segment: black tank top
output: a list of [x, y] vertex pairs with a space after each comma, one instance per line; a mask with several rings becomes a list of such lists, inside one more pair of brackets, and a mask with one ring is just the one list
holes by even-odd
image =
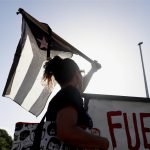
[[77, 125], [80, 126], [86, 127], [88, 128], [92, 128], [93, 125], [91, 117], [88, 114], [84, 109], [83, 104], [83, 100], [79, 92], [75, 87], [71, 86], [67, 86], [59, 91], [52, 99], [49, 104], [47, 112], [46, 119], [48, 121], [56, 121], [57, 113], [62, 109], [66, 107], [71, 106], [75, 108], [78, 114], [78, 118]]

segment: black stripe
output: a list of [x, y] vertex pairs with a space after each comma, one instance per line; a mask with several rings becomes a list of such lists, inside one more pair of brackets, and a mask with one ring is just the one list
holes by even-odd
[[28, 70], [24, 79], [14, 99], [14, 101], [21, 105], [23, 102], [25, 98], [30, 91], [35, 81], [42, 66], [43, 61], [39, 60], [36, 56], [34, 56]]
[[50, 90], [49, 92], [47, 88], [44, 88], [42, 92], [38, 98], [29, 111], [30, 112], [36, 116], [39, 116], [41, 112], [42, 112], [44, 108], [51, 93]]
[[35, 81], [42, 66], [43, 62], [44, 60], [45, 62], [46, 56], [46, 51], [42, 51], [42, 53], [45, 53], [45, 57], [44, 59], [42, 55], [40, 58], [39, 54], [40, 56], [39, 52], [40, 50], [36, 44], [36, 42], [33, 47], [32, 46], [33, 44], [31, 43], [35, 42], [30, 36], [29, 36], [31, 44], [32, 51], [33, 53], [33, 57], [32, 61], [30, 65], [23, 81], [21, 84], [21, 85], [15, 97], [14, 101], [21, 105], [23, 102], [25, 98], [31, 89]]
[[14, 78], [17, 66], [18, 66], [18, 63], [20, 59], [20, 56], [22, 52], [22, 48], [23, 48], [25, 43], [26, 37], [27, 36], [25, 31], [26, 25], [25, 21], [23, 19], [22, 22], [22, 35], [19, 42], [17, 47], [16, 50], [12, 66], [11, 67], [7, 80], [2, 96], [9, 95], [11, 90], [12, 84], [12, 82]]

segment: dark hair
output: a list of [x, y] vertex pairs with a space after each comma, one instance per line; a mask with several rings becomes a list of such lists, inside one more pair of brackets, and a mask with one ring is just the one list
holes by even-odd
[[78, 66], [72, 59], [68, 58], [63, 59], [58, 56], [55, 56], [54, 58], [50, 60], [45, 63], [44, 67], [45, 71], [44, 69], [43, 79], [48, 81], [48, 85], [50, 84], [52, 80], [52, 76], [54, 76], [56, 81], [61, 85], [62, 85], [70, 81], [73, 77], [76, 72], [79, 71], [79, 67]]

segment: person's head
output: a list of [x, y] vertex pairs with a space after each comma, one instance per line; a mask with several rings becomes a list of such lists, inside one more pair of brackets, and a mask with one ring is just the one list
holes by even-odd
[[61, 87], [63, 87], [70, 84], [74, 86], [80, 91], [82, 90], [82, 78], [80, 70], [78, 66], [72, 59], [68, 58], [63, 59], [58, 56], [55, 56], [54, 58], [46, 62], [44, 66], [44, 72], [43, 79], [48, 81], [48, 85], [51, 84], [52, 80], [52, 76], [54, 76], [56, 81], [60, 84]]

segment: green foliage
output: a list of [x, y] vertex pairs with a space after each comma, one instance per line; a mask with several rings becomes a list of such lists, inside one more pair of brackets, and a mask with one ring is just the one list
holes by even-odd
[[0, 129], [0, 150], [10, 150], [12, 145], [12, 140], [11, 136], [9, 136], [6, 130], [2, 129]]

